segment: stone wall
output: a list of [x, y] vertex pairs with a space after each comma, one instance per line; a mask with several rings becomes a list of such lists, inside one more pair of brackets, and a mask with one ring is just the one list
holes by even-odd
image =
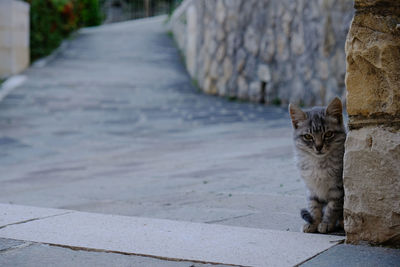
[[218, 95], [269, 103], [280, 103], [284, 105], [291, 101], [306, 105], [323, 105], [335, 95], [342, 96], [344, 92], [345, 60], [344, 45], [353, 12], [353, 0], [200, 0], [186, 0], [174, 13], [170, 23], [174, 36], [186, 59], [186, 63], [190, 74], [204, 92]]
[[400, 245], [400, 0], [355, 0], [356, 12], [346, 41], [347, 69], [346, 83], [347, 91], [347, 109], [349, 116], [349, 131], [345, 146], [344, 171], [345, 203], [344, 208], [345, 228], [347, 235], [347, 242], [354, 243], [365, 241], [375, 244], [390, 244]]
[[24, 70], [29, 64], [29, 4], [21, 1], [13, 0], [1, 0], [0, 3], [0, 77], [6, 77]]

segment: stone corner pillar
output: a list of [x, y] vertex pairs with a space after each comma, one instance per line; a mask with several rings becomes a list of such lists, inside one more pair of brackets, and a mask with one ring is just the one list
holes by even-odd
[[345, 146], [344, 169], [343, 177], [345, 190], [344, 221], [347, 238], [347, 243], [361, 243], [399, 245], [400, 241], [400, 0], [355, 0], [355, 5], [356, 10], [346, 42], [347, 71], [346, 76], [347, 98], [347, 109], [349, 116], [349, 131]]
[[6, 77], [23, 71], [29, 64], [30, 53], [29, 52], [29, 33], [30, 29], [29, 22], [30, 15], [29, 14], [29, 4], [25, 2], [17, 0], [0, 0], [0, 77]]

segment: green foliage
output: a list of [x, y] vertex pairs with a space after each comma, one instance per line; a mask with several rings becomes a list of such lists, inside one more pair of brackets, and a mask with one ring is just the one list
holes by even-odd
[[31, 3], [30, 23], [31, 27], [30, 34], [30, 39], [31, 57], [33, 60], [40, 57], [48, 54], [55, 48], [59, 45], [63, 38], [62, 30], [60, 30], [61, 26], [61, 17], [53, 14], [56, 8], [51, 1], [45, 0], [32, 0]]
[[167, 34], [171, 39], [174, 39], [174, 35], [172, 31], [168, 31]]
[[102, 17], [100, 9], [99, 1], [97, 0], [81, 0], [82, 8], [82, 24], [85, 26], [96, 26], [100, 24], [101, 24]]
[[[169, 5], [169, 9], [167, 15], [168, 15], [167, 20], [167, 21], [169, 20], [176, 9], [183, 1], [184, 0], [172, 0], [172, 5]], [[168, 0], [167, 2], [169, 2]]]
[[236, 96], [227, 96], [228, 101], [229, 101], [233, 102], [238, 100]]
[[31, 4], [30, 11], [30, 41], [31, 57], [32, 61], [36, 59], [50, 54], [54, 49], [58, 47], [64, 38], [68, 37], [69, 34], [82, 26], [90, 26], [99, 25], [101, 22], [101, 14], [99, 4], [97, 0], [26, 0]]
[[281, 99], [279, 97], [275, 97], [272, 101], [272, 104], [278, 106], [280, 106], [282, 103]]
[[195, 88], [199, 89], [199, 85], [198, 80], [193, 78], [192, 80], [192, 84]]

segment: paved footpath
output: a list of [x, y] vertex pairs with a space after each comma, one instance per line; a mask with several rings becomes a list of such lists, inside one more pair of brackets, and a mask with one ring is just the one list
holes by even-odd
[[297, 212], [304, 202], [304, 191], [293, 164], [290, 123], [285, 109], [248, 103], [231, 102], [226, 99], [201, 94], [192, 84], [171, 38], [167, 35], [163, 26], [164, 17], [146, 20], [113, 24], [91, 29], [83, 29], [62, 53], [43, 67], [32, 67], [26, 71], [27, 81], [0, 102], [0, 203], [8, 203], [94, 212], [223, 224], [282, 230], [298, 231], [301, 223]]
[[[212, 229], [222, 227], [229, 232], [232, 226], [248, 229], [252, 228], [297, 232], [300, 227], [299, 209], [305, 205], [305, 191], [294, 166], [291, 140], [291, 129], [286, 109], [232, 101], [202, 94], [193, 85], [181, 61], [179, 53], [165, 31], [162, 17], [114, 24], [81, 30], [65, 49], [46, 64], [38, 63], [25, 71], [26, 81], [0, 102], [0, 203], [98, 213], [180, 221], [177, 225], [183, 222], [208, 223]], [[42, 235], [37, 239], [28, 237], [36, 228], [8, 235], [13, 228], [35, 225], [37, 218], [32, 217], [33, 222], [21, 219], [14, 221], [12, 227], [1, 224], [0, 252], [0, 266], [75, 266], [79, 265], [98, 266], [204, 266], [200, 263], [168, 261], [159, 259], [100, 251], [70, 250], [59, 240], [56, 247]], [[13, 208], [7, 213], [2, 205], [1, 215], [6, 219], [21, 216]], [[77, 246], [87, 248], [85, 238], [80, 238]], [[98, 215], [98, 222], [107, 221], [108, 215]], [[64, 237], [71, 233], [60, 230]]]

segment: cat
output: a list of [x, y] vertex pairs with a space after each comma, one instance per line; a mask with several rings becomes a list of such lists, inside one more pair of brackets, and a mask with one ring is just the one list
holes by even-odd
[[326, 233], [334, 231], [338, 225], [343, 228], [343, 204], [344, 200], [343, 177], [343, 167], [344, 145], [346, 137], [346, 130], [343, 121], [341, 100], [337, 97], [330, 102], [327, 107], [314, 107], [310, 109], [304, 110], [293, 104], [289, 104], [289, 111], [294, 131], [293, 136], [297, 161], [297, 166], [309, 192], [308, 199], [308, 209], [302, 209], [300, 213], [302, 218], [307, 222], [302, 229], [303, 232], [310, 233]]

